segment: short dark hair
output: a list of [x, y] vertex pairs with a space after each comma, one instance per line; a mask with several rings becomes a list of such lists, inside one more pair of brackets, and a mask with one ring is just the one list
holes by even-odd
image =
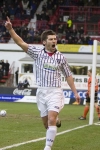
[[48, 37], [48, 35], [56, 35], [56, 33], [52, 30], [47, 30], [43, 31], [43, 33], [41, 35], [41, 40], [42, 42], [46, 40]]

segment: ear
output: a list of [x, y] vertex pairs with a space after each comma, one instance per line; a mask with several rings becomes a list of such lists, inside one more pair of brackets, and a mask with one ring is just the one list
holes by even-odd
[[46, 41], [43, 41], [43, 45], [47, 44], [46, 43]]

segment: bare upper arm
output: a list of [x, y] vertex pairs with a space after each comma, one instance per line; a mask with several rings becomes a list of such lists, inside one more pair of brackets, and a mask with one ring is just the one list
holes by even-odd
[[22, 41], [19, 45], [26, 53], [28, 50], [28, 44], [27, 43], [23, 41], [23, 43]]

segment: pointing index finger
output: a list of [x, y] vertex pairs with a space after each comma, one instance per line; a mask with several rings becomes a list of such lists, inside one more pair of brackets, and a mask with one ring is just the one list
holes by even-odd
[[10, 20], [8, 16], [7, 17], [7, 21], [10, 22]]

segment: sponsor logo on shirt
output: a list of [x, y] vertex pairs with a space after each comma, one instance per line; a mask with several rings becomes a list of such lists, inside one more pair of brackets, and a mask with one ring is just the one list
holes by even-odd
[[57, 68], [55, 65], [47, 63], [45, 63], [44, 66], [44, 68], [50, 70], [54, 71], [58, 69]]

